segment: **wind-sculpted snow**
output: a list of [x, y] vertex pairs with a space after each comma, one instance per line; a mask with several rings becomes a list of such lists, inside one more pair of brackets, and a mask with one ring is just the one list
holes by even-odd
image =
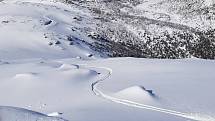
[[117, 97], [122, 99], [133, 100], [141, 102], [144, 102], [145, 104], [149, 103], [153, 104], [151, 103], [157, 103], [155, 102], [160, 99], [159, 98], [153, 91], [154, 90], [148, 90], [144, 88], [146, 87], [140, 86], [131, 86], [133, 87], [129, 87], [125, 89], [119, 91], [114, 94], [113, 97]]
[[[104, 93], [98, 88], [97, 89], [97, 84], [98, 86], [100, 82], [107, 81], [108, 79], [112, 74], [112, 69], [105, 67], [99, 67], [97, 68], [102, 68], [106, 70], [108, 72], [106, 76], [105, 75], [102, 79], [95, 81], [97, 82], [92, 83], [92, 90], [94, 93], [94, 94], [98, 96], [116, 103], [122, 104], [127, 106], [132, 107], [144, 109], [150, 110], [167, 114], [176, 116], [185, 118], [190, 120], [201, 121], [215, 121], [215, 118], [209, 115], [200, 114], [196, 113], [188, 113], [171, 110], [169, 109], [161, 108], [149, 105], [143, 103], [139, 103], [135, 101], [130, 101], [132, 100], [125, 99], [125, 97], [120, 97], [123, 95], [127, 96], [128, 97], [134, 97], [136, 96], [136, 101], [139, 96], [144, 96], [143, 100], [142, 101], [146, 103], [148, 102], [150, 97], [152, 102], [152, 98], [150, 94], [146, 94], [149, 92], [143, 92], [142, 91], [146, 89], [142, 87], [131, 87], [127, 89], [120, 91], [117, 95], [111, 96]], [[138, 95], [134, 95], [136, 92]], [[133, 95], [130, 95], [130, 93], [133, 94]], [[139, 93], [140, 91], [141, 91], [141, 93]]]
[[0, 106], [0, 117], [1, 121], [68, 121], [61, 118], [54, 117], [48, 116], [44, 114], [28, 110], [20, 108], [12, 107]]
[[[153, 60], [141, 59], [123, 58], [94, 60], [88, 61], [75, 58], [69, 58], [67, 59], [40, 59], [20, 60], [6, 61], [9, 63], [1, 65], [0, 72], [1, 79], [0, 84], [0, 104], [23, 108], [43, 113], [49, 116], [58, 116], [70, 121], [74, 120], [81, 121], [87, 120], [92, 121], [98, 120], [123, 121], [126, 119], [132, 118], [135, 113], [135, 120], [140, 121], [145, 120], [164, 121], [184, 121], [188, 119], [202, 121], [215, 121], [210, 112], [214, 113], [214, 99], [213, 95], [207, 95], [213, 89], [213, 81], [214, 75], [208, 75], [213, 69], [214, 64], [212, 61], [194, 60]], [[28, 114], [32, 116], [32, 121], [39, 116], [37, 112], [35, 115], [28, 111], [23, 113], [23, 109], [19, 110], [13, 108], [9, 110], [5, 108], [6, 112], [5, 118], [16, 119], [17, 115], [24, 119], [28, 117], [22, 117]], [[53, 117], [46, 117], [46, 115], [41, 115], [44, 119], [52, 121]], [[201, 72], [201, 76], [194, 77]], [[103, 98], [97, 98], [94, 94], [98, 96]], [[198, 106], [202, 107], [200, 112]], [[192, 85], [199, 85], [197, 88]], [[98, 117], [98, 114], [103, 115]], [[124, 76], [126, 75], [133, 75], [131, 76]], [[195, 80], [189, 80], [193, 78]], [[200, 90], [200, 88], [205, 90]], [[9, 121], [5, 119], [4, 121]]]

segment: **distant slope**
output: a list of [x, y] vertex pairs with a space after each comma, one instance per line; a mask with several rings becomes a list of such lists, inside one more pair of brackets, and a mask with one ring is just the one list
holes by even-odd
[[99, 38], [104, 38], [108, 41], [111, 41], [107, 44], [103, 44], [103, 46], [112, 52], [111, 56], [118, 57], [125, 56], [134, 57], [157, 58], [189, 58], [194, 57], [208, 59], [215, 59], [215, 38], [214, 34], [215, 16], [215, 11], [212, 2], [208, 1], [200, 0], [176, 0], [178, 1], [170, 0], [152, 0], [148, 1], [142, 0], [136, 0], [132, 1], [128, 0], [97, 0], [97, 2], [90, 0], [84, 0], [80, 1], [72, 0], [59, 0], [69, 4], [74, 5], [80, 6], [84, 8], [88, 8], [91, 12], [93, 16], [97, 21], [97, 26], [96, 33]]

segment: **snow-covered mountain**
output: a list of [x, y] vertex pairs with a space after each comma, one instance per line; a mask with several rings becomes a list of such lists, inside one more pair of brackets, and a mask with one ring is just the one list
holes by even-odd
[[95, 32], [99, 38], [98, 39], [104, 38], [109, 42], [102, 45], [106, 48], [111, 52], [110, 56], [130, 56], [135, 57], [158, 58], [187, 58], [194, 57], [208, 59], [214, 59], [215, 56], [214, 33], [215, 18], [214, 13], [215, 13], [213, 1], [195, 0], [132, 0], [80, 0], [67, 0], [63, 1], [73, 5], [81, 6], [84, 8], [88, 8], [94, 16], [97, 21], [97, 28]]
[[[0, 0], [0, 121], [188, 121], [215, 121], [215, 96], [211, 93], [214, 92], [215, 76], [213, 73], [215, 65], [214, 60], [204, 60], [198, 58], [210, 59], [214, 59], [215, 55], [214, 42], [214, 5], [213, 1], [189, 0], [151, 0], [147, 1], [143, 0]], [[150, 59], [153, 58], [168, 58], [167, 60], [163, 59]], [[178, 60], [175, 58], [190, 58]], [[145, 57], [143, 58], [130, 58], [132, 57]], [[124, 58], [109, 58], [112, 57], [122, 57]]]
[[[180, 0], [176, 1], [168, 0], [152, 0], [148, 1], [142, 0], [136, 0], [132, 1], [126, 0], [96, 0], [56, 0], [51, 2], [45, 1], [25, 1], [13, 3], [15, 0], [9, 1], [5, 1], [1, 2], [1, 27], [1, 45], [4, 47], [1, 47], [2, 58], [11, 58], [6, 56], [17, 51], [15, 50], [22, 48], [22, 52], [24, 57], [18, 56], [22, 58], [34, 57], [42, 57], [47, 58], [47, 55], [54, 58], [59, 57], [73, 57], [92, 58], [92, 56], [97, 57], [133, 57], [156, 58], [169, 58], [173, 59], [180, 58], [187, 58], [194, 57], [208, 59], [215, 59], [215, 47], [214, 43], [215, 38], [214, 33], [215, 18], [214, 13], [215, 13], [213, 1], [193, 0]], [[13, 44], [15, 40], [18, 41], [15, 48]], [[30, 51], [36, 51], [38, 52], [27, 54]], [[8, 47], [12, 47], [13, 49], [7, 51]], [[16, 37], [21, 34], [24, 37]], [[17, 57], [15, 54], [11, 57]]]

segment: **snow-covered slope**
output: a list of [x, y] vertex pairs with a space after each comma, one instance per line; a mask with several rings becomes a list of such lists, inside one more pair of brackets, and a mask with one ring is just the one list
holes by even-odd
[[1, 121], [67, 121], [61, 118], [54, 117], [50, 117], [46, 115], [36, 112], [24, 109], [12, 107], [1, 106], [0, 109], [0, 115]]
[[210, 5], [207, 3], [211, 1], [199, 0], [96, 0], [97, 2], [93, 0], [84, 0], [80, 1], [74, 0], [57, 0], [60, 1], [64, 1], [69, 4], [80, 6], [84, 8], [88, 8], [91, 12], [97, 22], [96, 31], [96, 35], [100, 38], [104, 38], [111, 42], [103, 44], [104, 47], [109, 49], [112, 53], [111, 56], [124, 57], [131, 57], [158, 58], [167, 58], [171, 59], [182, 58], [190, 58], [194, 57], [208, 59], [215, 59], [215, 47], [214, 43], [215, 38], [214, 33], [215, 17], [214, 15], [215, 11], [212, 2]]
[[[89, 61], [72, 58], [70, 59], [61, 59], [53, 60], [39, 59], [29, 60], [9, 61], [5, 64], [0, 64], [0, 75], [1, 79], [0, 84], [0, 105], [7, 106], [19, 107], [40, 112], [47, 115], [61, 117], [70, 121], [96, 121], [104, 120], [115, 121], [141, 121], [145, 120], [162, 121], [186, 121], [187, 119], [201, 121], [215, 121], [214, 115], [215, 109], [214, 105], [215, 99], [211, 94], [214, 90], [214, 75], [209, 73], [213, 72], [214, 62], [194, 59], [184, 60], [155, 60], [127, 58], [103, 59], [94, 60]], [[39, 116], [27, 111], [26, 114], [13, 108], [9, 110], [6, 107], [7, 115], [0, 112], [0, 117], [17, 119], [13, 115], [24, 116], [30, 113], [35, 117]], [[36, 121], [34, 117], [25, 121]], [[152, 94], [150, 90], [154, 90]]]
[[49, 1], [39, 1], [35, 0], [31, 1], [13, 0], [6, 0], [0, 3], [0, 53], [0, 59], [37, 58], [46, 58], [79, 57], [88, 58], [88, 55], [102, 56], [102, 54], [97, 53], [91, 49], [89, 45], [94, 41], [87, 36], [87, 32], [90, 32], [94, 25], [90, 15], [87, 10], [75, 8], [75, 7], [72, 8], [60, 3], [56, 3]]
[[[215, 76], [213, 73], [215, 65], [214, 61], [196, 59], [172, 60], [145, 59], [127, 58], [113, 58], [105, 59], [100, 57], [115, 56], [130, 56], [141, 57], [172, 58], [194, 56], [188, 53], [182, 42], [179, 49], [171, 48], [167, 49], [162, 43], [166, 45], [171, 41], [150, 41], [151, 34], [144, 37], [149, 38], [148, 45], [143, 46], [139, 43], [140, 37], [146, 29], [152, 27], [148, 32], [158, 27], [160, 30], [173, 29], [188, 29], [192, 26], [180, 25], [183, 23], [175, 23], [157, 20], [148, 16], [140, 16], [134, 14], [136, 10], [142, 11], [142, 6], [147, 6], [144, 2], [139, 0], [111, 1], [91, 1], [84, 1], [71, 0], [62, 2], [62, 0], [5, 0], [0, 2], [0, 121], [107, 121], [188, 121], [215, 121], [215, 97], [210, 92], [214, 92]], [[204, 42], [199, 46], [195, 46], [208, 50], [205, 54], [200, 52], [200, 57], [209, 58], [214, 58], [211, 43], [213, 39], [212, 33], [203, 33], [209, 43], [206, 47]], [[192, 38], [193, 32], [183, 34], [176, 39], [183, 41]], [[136, 32], [136, 27], [140, 27], [140, 33]], [[145, 48], [147, 53], [138, 46], [135, 44]], [[142, 22], [145, 24], [149, 22], [147, 26], [139, 24]], [[171, 1], [167, 0], [161, 6], [166, 4]], [[119, 8], [123, 13], [118, 14]], [[162, 39], [169, 35], [166, 33]], [[186, 56], [181, 56], [184, 51]], [[127, 12], [134, 15], [124, 14]], [[144, 39], [140, 40], [147, 43]], [[151, 45], [155, 48], [150, 49]], [[172, 49], [171, 54], [169, 49]], [[69, 3], [68, 5], [63, 2]]]
[[[54, 0], [56, 1], [46, 0], [39, 1], [33, 0], [5, 0], [1, 2], [0, 16], [1, 48], [1, 58], [29, 58], [36, 57], [47, 58], [76, 57], [88, 58], [97, 57], [105, 57], [109, 56], [114, 57], [131, 57], [158, 58], [169, 58], [173, 59], [180, 58], [190, 58], [194, 57], [208, 59], [215, 59], [214, 30], [214, 12], [213, 5], [204, 4], [199, 0], [178, 1], [164, 0], [157, 0], [144, 1], [140, 0], [130, 1], [88, 1], [66, 0]], [[16, 56], [18, 55], [8, 56], [15, 52], [20, 52], [22, 56]]]

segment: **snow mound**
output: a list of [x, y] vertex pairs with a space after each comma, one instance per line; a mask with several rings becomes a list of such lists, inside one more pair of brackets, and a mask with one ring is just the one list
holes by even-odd
[[142, 86], [134, 86], [127, 88], [120, 91], [114, 94], [114, 96], [119, 98], [126, 99], [139, 102], [150, 102], [154, 101], [155, 97], [155, 94], [151, 91], [153, 90], [147, 90]]
[[13, 107], [0, 106], [0, 117], [1, 121], [68, 121], [61, 118], [48, 116], [44, 114], [32, 111], [25, 109]]
[[14, 77], [14, 79], [31, 79], [36, 77], [37, 73], [19, 73], [21, 74], [16, 74]]
[[78, 69], [79, 66], [77, 65], [66, 64], [62, 64], [59, 68], [61, 70], [65, 70]]
[[98, 73], [97, 72], [93, 70], [84, 69], [80, 69], [76, 71], [72, 70], [69, 70], [63, 71], [64, 74], [69, 76], [73, 76], [74, 79], [79, 80], [87, 80], [98, 75]]
[[58, 62], [52, 61], [40, 61], [38, 64], [38, 66], [44, 66], [54, 68], [58, 68], [62, 66], [62, 64]]

